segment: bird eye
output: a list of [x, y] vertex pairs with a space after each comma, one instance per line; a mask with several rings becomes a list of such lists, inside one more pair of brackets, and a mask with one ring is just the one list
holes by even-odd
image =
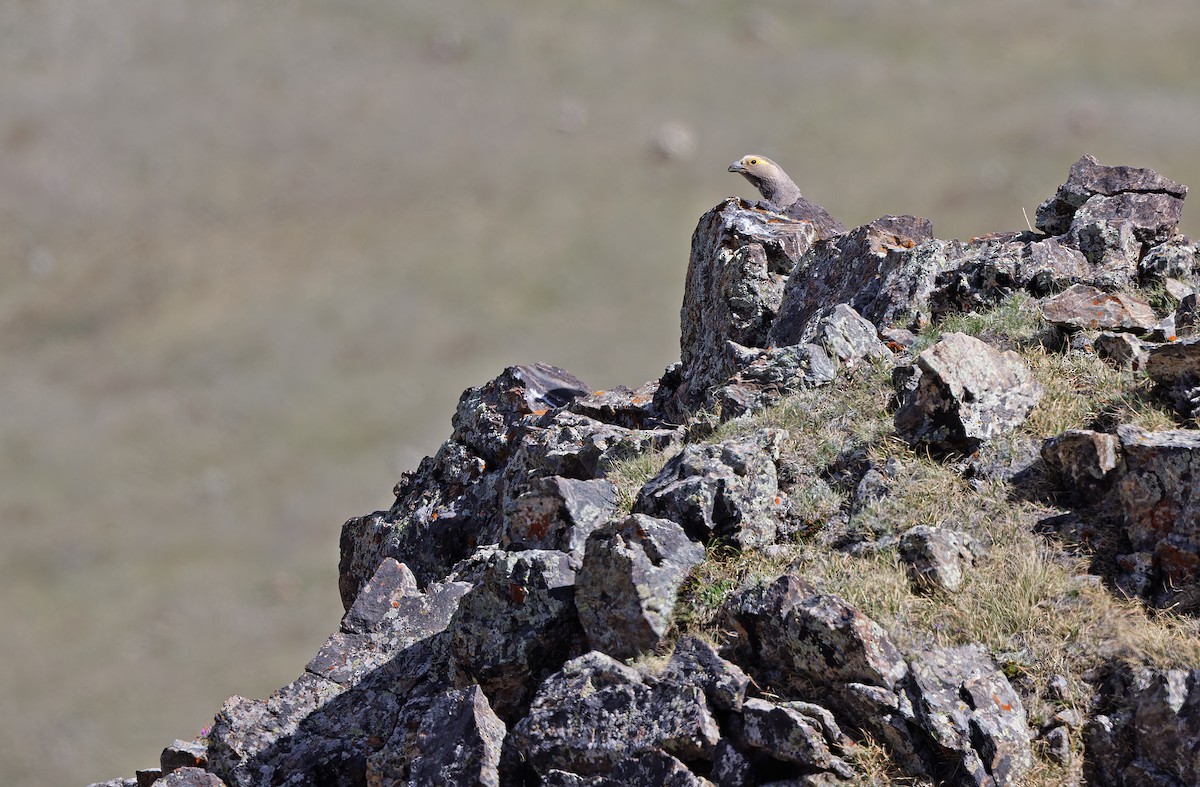
[[747, 162], [749, 166], [755, 166], [759, 163], [757, 158], [750, 158]]

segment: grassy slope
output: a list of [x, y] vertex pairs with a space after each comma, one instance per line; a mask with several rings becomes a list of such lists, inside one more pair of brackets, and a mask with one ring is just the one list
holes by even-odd
[[[336, 536], [342, 519], [387, 504], [394, 479], [445, 436], [456, 396], [509, 363], [548, 359], [601, 387], [650, 379], [677, 355], [677, 314], [689, 235], [697, 216], [725, 195], [749, 193], [724, 164], [752, 149], [784, 161], [809, 194], [851, 225], [892, 211], [930, 215], [942, 237], [1018, 227], [1082, 151], [1200, 184], [1194, 84], [1200, 16], [1192, 0], [1158, 2], [1152, 14], [1127, 3], [787, 2], [580, 3], [375, 0], [285, 3], [25, 0], [0, 4], [0, 463], [1, 694], [0, 782], [80, 783], [153, 763], [166, 738], [192, 735], [230, 692], [261, 696], [289, 680], [337, 623]], [[689, 123], [699, 140], [693, 161], [660, 161], [649, 152], [655, 131], [669, 119]], [[586, 122], [572, 134], [558, 131], [564, 107], [583, 107]]]
[[[714, 615], [727, 594], [747, 582], [773, 578], [791, 566], [823, 590], [840, 595], [882, 624], [906, 653], [932, 645], [985, 644], [1023, 695], [1034, 730], [1064, 706], [1085, 710], [1089, 690], [1082, 677], [1089, 670], [1119, 659], [1168, 667], [1200, 664], [1200, 620], [1144, 609], [1088, 574], [1089, 552], [1035, 534], [1036, 522], [1063, 510], [1028, 498], [1052, 498], [1050, 486], [1022, 496], [1000, 480], [970, 484], [955, 467], [917, 452], [895, 438], [888, 406], [892, 391], [889, 370], [882, 366], [840, 376], [832, 386], [801, 392], [761, 415], [723, 425], [710, 439], [717, 440], [771, 426], [789, 429], [788, 451], [813, 479], [793, 492], [791, 504], [810, 526], [795, 543], [769, 555], [714, 549], [686, 586], [676, 631], [717, 638]], [[955, 317], [925, 333], [920, 346], [932, 343], [941, 332], [964, 331], [1021, 353], [1047, 392], [1018, 433], [1000, 439], [990, 450], [1001, 456], [1024, 438], [1040, 441], [1067, 428], [1090, 428], [1101, 415], [1149, 428], [1175, 427], [1171, 414], [1151, 399], [1144, 376], [1112, 369], [1097, 358], [1048, 351], [1036, 340], [1047, 329], [1028, 297], [1017, 294], [989, 313]], [[894, 548], [886, 539], [919, 524], [950, 527], [974, 535], [988, 548], [958, 592], [926, 594], [913, 588]], [[839, 457], [858, 456], [896, 468], [889, 494], [842, 521], [851, 490], [826, 481]], [[628, 500], [665, 458], [642, 457], [616, 473]], [[881, 548], [854, 555], [830, 547], [831, 536], [849, 532], [881, 541]], [[1040, 758], [1030, 784], [1071, 784], [1072, 773]], [[865, 780], [887, 771], [882, 751], [869, 745], [858, 753]], [[1052, 675], [1065, 675], [1071, 690], [1066, 701], [1052, 701], [1044, 693]]]

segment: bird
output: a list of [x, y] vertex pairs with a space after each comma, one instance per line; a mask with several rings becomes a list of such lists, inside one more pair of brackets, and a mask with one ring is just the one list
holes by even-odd
[[804, 197], [795, 183], [777, 163], [762, 155], [752, 154], [743, 157], [729, 166], [728, 171], [740, 174], [759, 191], [771, 209], [798, 220], [810, 222], [816, 231], [818, 239], [832, 238], [847, 233], [845, 226], [819, 205]]

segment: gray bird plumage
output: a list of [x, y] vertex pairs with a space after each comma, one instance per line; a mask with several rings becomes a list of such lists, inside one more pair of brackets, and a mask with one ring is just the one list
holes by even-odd
[[810, 222], [817, 231], [818, 240], [833, 237], [846, 233], [846, 228], [819, 205], [804, 197], [795, 183], [780, 166], [770, 159], [760, 155], [753, 154], [745, 156], [728, 167], [728, 171], [740, 174], [758, 190], [772, 209], [798, 220]]

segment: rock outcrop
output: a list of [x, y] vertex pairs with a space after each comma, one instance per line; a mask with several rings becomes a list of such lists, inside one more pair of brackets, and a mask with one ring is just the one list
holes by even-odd
[[[567, 371], [544, 364], [513, 365], [460, 399], [448, 441], [397, 484], [392, 507], [344, 523], [338, 585], [346, 611], [340, 625], [296, 679], [264, 700], [230, 697], [202, 740], [173, 742], [158, 767], [109, 785], [720, 785], [863, 783], [860, 743], [878, 743], [896, 775], [924, 784], [1021, 785], [1040, 767], [1074, 768], [1095, 784], [1194, 784], [1200, 735], [1197, 669], [1113, 667], [1093, 680], [1091, 705], [1034, 716], [1027, 703], [1067, 702], [1068, 688], [1040, 691], [988, 648], [956, 636], [902, 636], [805, 575], [805, 563], [768, 562], [796, 545], [792, 506], [806, 494], [840, 498], [842, 507], [809, 526], [819, 531], [884, 507], [901, 478], [861, 445], [834, 458], [797, 455], [795, 436], [777, 425], [712, 436], [716, 424], [766, 410], [794, 393], [829, 385], [854, 386], [862, 369], [892, 368], [895, 393], [892, 439], [1020, 495], [1019, 476], [1043, 474], [1038, 493], [1072, 509], [1063, 516], [1081, 531], [1113, 523], [1115, 588], [1162, 606], [1195, 589], [1200, 565], [1200, 431], [1184, 428], [1148, 431], [1121, 422], [1047, 435], [1037, 464], [1035, 436], [1022, 434], [1007, 459], [992, 450], [1022, 428], [1045, 394], [1029, 363], [990, 337], [957, 332], [917, 336], [937, 318], [993, 306], [1016, 293], [1033, 302], [1045, 352], [1100, 353], [1123, 369], [1144, 369], [1183, 422], [1200, 412], [1200, 341], [1173, 335], [1196, 328], [1197, 249], [1175, 231], [1187, 189], [1149, 170], [1106, 166], [1085, 155], [1037, 215], [1038, 231], [998, 233], [964, 242], [937, 239], [928, 219], [892, 215], [820, 241], [809, 224], [730, 198], [703, 215], [693, 236], [681, 318], [680, 362], [636, 390], [594, 391]], [[926, 606], [963, 598], [989, 547], [948, 518], [844, 548], [886, 553]], [[615, 471], [628, 460], [659, 451], [665, 455], [639, 488]], [[1164, 316], [1127, 288], [1159, 282], [1180, 306]], [[714, 555], [732, 563], [731, 577], [777, 568], [755, 581], [705, 580]], [[700, 597], [711, 607], [711, 626], [689, 628], [677, 611]], [[1084, 764], [1072, 761], [1079, 736], [1086, 742]]]

